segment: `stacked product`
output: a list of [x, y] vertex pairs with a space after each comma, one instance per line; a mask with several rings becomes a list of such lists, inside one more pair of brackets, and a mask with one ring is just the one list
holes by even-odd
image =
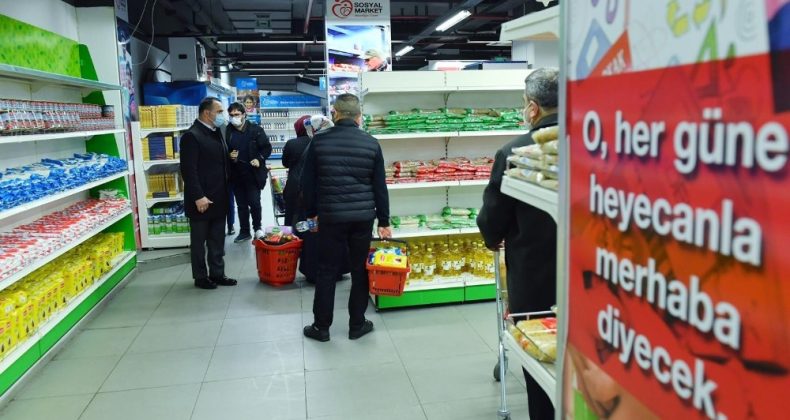
[[67, 305], [73, 299], [81, 294], [91, 285], [112, 268], [114, 259], [123, 252], [124, 240], [124, 233], [104, 233], [94, 237], [0, 292], [0, 358], [4, 357], [9, 351], [29, 337], [52, 316]]
[[533, 133], [532, 137], [536, 143], [528, 146], [514, 148], [508, 160], [515, 167], [506, 171], [506, 175], [554, 190], [558, 190], [558, 160], [559, 156], [558, 127], [554, 126], [541, 129]]
[[164, 198], [175, 197], [183, 191], [183, 181], [180, 172], [176, 170], [164, 173], [154, 174], [147, 174], [146, 177], [148, 188], [148, 194], [147, 198]]
[[497, 109], [483, 108], [479, 109], [447, 108], [440, 109], [414, 109], [410, 111], [391, 111], [386, 115], [364, 115], [365, 127], [371, 135], [419, 132], [476, 131], [518, 129], [523, 122], [522, 112], [516, 109]]
[[554, 317], [547, 317], [533, 319], [523, 320], [508, 324], [508, 329], [510, 333], [523, 349], [528, 354], [539, 361], [544, 362], [554, 362], [556, 359], [557, 335], [557, 319]]
[[156, 128], [166, 128], [190, 126], [198, 117], [198, 106], [176, 105], [160, 105], [158, 106], [141, 106], [139, 109], [140, 121], [141, 127], [145, 129]]
[[105, 224], [110, 220], [117, 217], [130, 209], [130, 202], [125, 199], [110, 199], [98, 200], [92, 199], [76, 203], [63, 210], [49, 214], [29, 223], [17, 227], [7, 232], [0, 232], [0, 281], [68, 245], [78, 238]]
[[0, 135], [24, 135], [37, 133], [104, 130], [115, 128], [114, 114], [112, 107], [78, 103], [70, 103], [0, 99]]
[[463, 208], [445, 207], [440, 214], [421, 214], [409, 216], [393, 216], [391, 219], [392, 226], [396, 231], [402, 229], [412, 229], [427, 228], [433, 230], [441, 230], [467, 228], [476, 227], [477, 209], [469, 208]]
[[471, 159], [459, 157], [457, 158], [443, 159], [427, 161], [414, 160], [406, 161], [398, 161], [386, 167], [387, 183], [393, 184], [398, 183], [429, 182], [489, 179], [493, 159], [486, 157]]
[[361, 72], [360, 66], [354, 64], [342, 63], [332, 63], [330, 67], [330, 71], [335, 72], [340, 72], [357, 73]]
[[179, 133], [175, 132], [170, 135], [160, 134], [152, 134], [142, 139], [141, 142], [143, 156], [143, 160], [147, 161], [173, 159], [179, 159], [179, 150], [180, 138]]
[[494, 275], [494, 262], [490, 253], [479, 238], [468, 237], [454, 238], [449, 242], [445, 240], [410, 240], [410, 264], [411, 272], [408, 281], [413, 284], [420, 282], [449, 281], [481, 279], [492, 279]]
[[115, 157], [90, 153], [84, 154], [75, 154], [73, 158], [63, 159], [44, 159], [40, 162], [20, 167], [6, 169], [0, 176], [0, 210], [10, 209], [35, 200], [63, 191], [76, 188], [94, 181], [125, 171], [127, 167], [126, 161]]
[[190, 232], [189, 223], [185, 213], [183, 202], [178, 202], [174, 203], [158, 203], [149, 210], [148, 223], [148, 235], [175, 234], [184, 234]]

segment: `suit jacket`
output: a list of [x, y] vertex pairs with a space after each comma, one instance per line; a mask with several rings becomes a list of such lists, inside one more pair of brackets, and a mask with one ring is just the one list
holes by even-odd
[[[184, 203], [186, 215], [191, 219], [200, 220], [206, 220], [216, 218], [225, 218], [228, 210], [228, 153], [226, 145], [219, 128], [212, 131], [197, 119], [190, 128], [182, 136], [180, 142], [180, 167], [184, 185]], [[195, 201], [205, 196], [213, 202], [205, 213], [198, 213]]]

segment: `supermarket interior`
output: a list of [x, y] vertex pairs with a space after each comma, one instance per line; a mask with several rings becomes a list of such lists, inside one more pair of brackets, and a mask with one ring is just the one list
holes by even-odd
[[398, 419], [786, 419], [781, 402], [790, 385], [790, 283], [780, 280], [790, 269], [790, 259], [777, 249], [790, 236], [788, 170], [790, 115], [790, 0], [598, 1], [520, 0], [29, 0], [22, 2], [0, 0], [0, 420], [179, 419]]

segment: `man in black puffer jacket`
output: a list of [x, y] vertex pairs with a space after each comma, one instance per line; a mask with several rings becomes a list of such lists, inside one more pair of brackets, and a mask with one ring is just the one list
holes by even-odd
[[349, 339], [356, 339], [372, 331], [374, 325], [364, 317], [368, 302], [368, 276], [365, 265], [370, 245], [374, 219], [378, 219], [378, 233], [381, 238], [391, 238], [391, 230], [389, 226], [389, 202], [382, 151], [376, 139], [359, 129], [361, 114], [359, 99], [350, 93], [338, 96], [334, 105], [334, 128], [317, 133], [307, 154], [302, 175], [302, 183], [307, 217], [320, 222], [319, 249], [319, 269], [313, 305], [314, 323], [304, 328], [304, 336], [320, 341], [329, 341], [329, 328], [333, 322], [335, 280], [341, 268], [343, 251], [347, 246], [352, 279], [352, 285], [348, 304], [349, 316]]

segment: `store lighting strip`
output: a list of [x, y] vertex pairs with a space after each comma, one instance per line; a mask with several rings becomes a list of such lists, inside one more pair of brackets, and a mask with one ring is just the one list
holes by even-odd
[[414, 47], [409, 45], [407, 45], [395, 53], [396, 57], [400, 57], [414, 50]]
[[437, 26], [436, 30], [440, 32], [444, 32], [462, 21], [472, 15], [471, 11], [465, 10], [461, 10], [454, 15], [443, 22]]
[[239, 60], [238, 63], [257, 64], [298, 64], [325, 63], [325, 60], [312, 60], [290, 61], [280, 61], [274, 60], [270, 61], [260, 60]]
[[216, 42], [219, 44], [282, 44], [325, 44], [326, 41], [320, 40], [237, 40], [221, 40]]

